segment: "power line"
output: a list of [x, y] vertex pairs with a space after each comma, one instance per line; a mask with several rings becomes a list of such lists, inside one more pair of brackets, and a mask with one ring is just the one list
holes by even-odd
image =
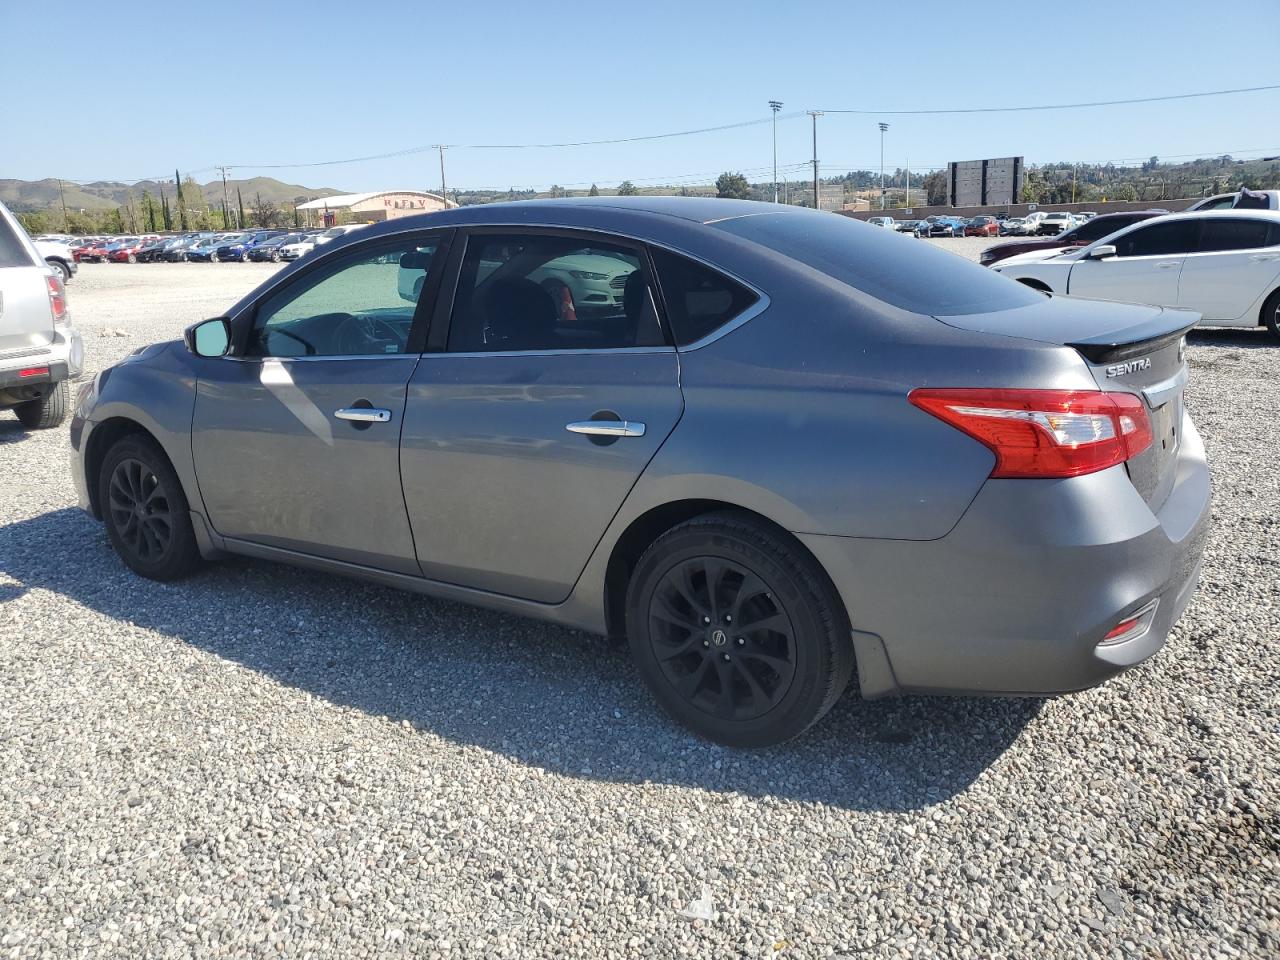
[[823, 109], [823, 113], [870, 115], [935, 115], [1043, 111], [1154, 103], [1267, 91], [1280, 90], [1280, 84], [1192, 93], [1101, 101], [1055, 104], [997, 107], [982, 107], [939, 109]]

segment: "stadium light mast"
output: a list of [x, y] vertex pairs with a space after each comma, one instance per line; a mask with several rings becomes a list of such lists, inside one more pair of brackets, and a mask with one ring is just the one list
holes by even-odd
[[776, 122], [778, 113], [783, 105], [781, 101], [770, 100], [769, 105], [772, 111], [773, 164], [773, 201], [776, 205], [779, 199], [778, 192], [777, 154]]
[[884, 134], [889, 128], [889, 124], [885, 122], [879, 122], [881, 155], [880, 160], [880, 176], [881, 184], [880, 188], [881, 200], [881, 206], [882, 212], [886, 207], [885, 180], [884, 165]]

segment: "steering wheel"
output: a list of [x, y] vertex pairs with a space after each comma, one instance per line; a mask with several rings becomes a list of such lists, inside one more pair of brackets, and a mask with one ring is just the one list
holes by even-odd
[[341, 317], [334, 332], [333, 342], [337, 354], [354, 356], [387, 352], [372, 349], [374, 344], [388, 342], [396, 346], [396, 352], [400, 352], [404, 345], [400, 331], [385, 319], [377, 316], [341, 314], [332, 314], [331, 317]]

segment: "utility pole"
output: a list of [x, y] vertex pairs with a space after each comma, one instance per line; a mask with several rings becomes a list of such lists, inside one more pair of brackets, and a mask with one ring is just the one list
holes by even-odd
[[823, 111], [810, 110], [806, 112], [812, 117], [812, 128], [813, 156], [812, 160], [813, 172], [813, 202], [815, 211], [820, 209], [819, 188], [819, 164], [817, 150], [816, 119], [823, 115]]
[[62, 179], [60, 177], [58, 181], [61, 204], [64, 220], [64, 231], [69, 231], [69, 222], [68, 218]]
[[441, 180], [441, 195], [445, 210], [448, 208], [448, 201], [445, 174], [445, 168], [444, 153], [445, 145], [437, 145], [439, 153]]
[[905, 171], [906, 179], [906, 190], [904, 204], [905, 208], [911, 208], [912, 206], [910, 199], [910, 180], [909, 157], [906, 160], [906, 167]]
[[217, 167], [221, 173], [223, 192], [224, 229], [228, 229], [229, 211], [229, 198], [227, 182], [227, 173], [228, 167], [224, 165]]
[[886, 207], [885, 181], [884, 166], [884, 134], [889, 129], [889, 124], [885, 122], [879, 122], [880, 138], [880, 177], [881, 181], [880, 190], [882, 212]]
[[777, 114], [783, 105], [781, 101], [770, 100], [769, 105], [772, 111], [773, 155], [773, 203], [778, 204], [778, 193], [777, 156], [777, 147], [776, 128]]
[[1072, 194], [1072, 203], [1076, 203], [1076, 194], [1077, 174], [1078, 164], [1073, 164]]

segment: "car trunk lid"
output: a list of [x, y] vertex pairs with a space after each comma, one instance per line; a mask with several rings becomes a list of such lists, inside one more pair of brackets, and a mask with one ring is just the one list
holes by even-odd
[[1187, 371], [1184, 356], [1184, 335], [1201, 319], [1197, 313], [1156, 307], [1073, 298], [1048, 297], [1041, 305], [991, 313], [935, 318], [958, 328], [1049, 343], [1075, 349], [1101, 391], [1134, 393], [1144, 399], [1153, 432], [1153, 444], [1125, 464], [1135, 487], [1154, 510], [1162, 505], [1175, 480]]

